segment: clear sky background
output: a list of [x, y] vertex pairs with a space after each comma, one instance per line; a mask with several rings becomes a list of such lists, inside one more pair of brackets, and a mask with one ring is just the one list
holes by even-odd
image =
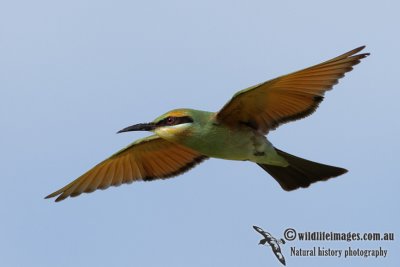
[[[400, 233], [399, 204], [399, 85], [400, 1], [76, 1], [1, 1], [0, 3], [0, 154], [1, 174], [0, 201], [0, 266], [28, 266], [281, 266], [269, 249], [257, 245], [261, 236], [251, 228], [257, 224], [279, 239], [286, 228], [292, 227], [299, 231], [388, 232]], [[268, 136], [276, 147], [305, 158], [349, 169], [349, 173], [336, 179], [289, 193], [282, 190], [271, 177], [255, 164], [211, 159], [186, 174], [169, 180], [120, 186], [56, 203], [43, 197], [71, 181], [103, 159], [146, 133], [114, 134], [119, 130], [132, 124], [150, 121], [170, 109], [184, 107], [216, 111], [239, 89], [324, 61], [361, 45], [367, 45], [366, 51], [372, 53], [328, 93], [317, 112], [307, 119], [282, 126]], [[395, 242], [289, 242], [281, 247], [288, 266], [400, 266], [399, 243]], [[290, 246], [302, 248], [321, 246], [329, 248], [382, 248], [390, 250], [387, 259], [290, 257]]]

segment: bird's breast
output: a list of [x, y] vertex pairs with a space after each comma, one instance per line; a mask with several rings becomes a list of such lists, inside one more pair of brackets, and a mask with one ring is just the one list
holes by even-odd
[[[213, 124], [194, 131], [183, 138], [179, 142], [209, 157], [228, 159], [233, 160], [248, 160], [254, 152], [255, 138], [255, 132], [248, 127], [236, 129], [232, 129], [225, 126], [217, 125]], [[257, 140], [260, 144], [262, 141]]]

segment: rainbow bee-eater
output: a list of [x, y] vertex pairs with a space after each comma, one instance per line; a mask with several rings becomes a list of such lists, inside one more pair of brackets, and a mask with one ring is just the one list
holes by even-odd
[[174, 177], [187, 171], [204, 160], [211, 158], [254, 162], [271, 175], [284, 190], [290, 191], [301, 187], [305, 188], [314, 182], [321, 181], [347, 173], [346, 169], [318, 163], [294, 156], [276, 148], [266, 138], [267, 134], [282, 124], [303, 118], [313, 113], [323, 99], [325, 92], [329, 90], [362, 59], [369, 55], [368, 53], [357, 54], [365, 47], [359, 47], [335, 58], [308, 68], [261, 83], [238, 92], [217, 112], [212, 112], [189, 109], [177, 109], [167, 112], [149, 123], [141, 123], [122, 129], [117, 133], [133, 131], [149, 131], [155, 134], [136, 141], [97, 165], [74, 181], [46, 197], [49, 198], [58, 196], [56, 201], [101, 189], [137, 181], [149, 181]]

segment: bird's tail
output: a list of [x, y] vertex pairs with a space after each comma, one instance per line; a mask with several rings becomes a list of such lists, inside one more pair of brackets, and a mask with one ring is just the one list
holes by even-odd
[[273, 177], [281, 186], [284, 190], [289, 191], [294, 190], [300, 187], [304, 188], [309, 186], [309, 185], [318, 181], [323, 181], [338, 176], [347, 172], [347, 170], [342, 168], [326, 165], [318, 163], [294, 156], [285, 152], [275, 148], [278, 154], [287, 160], [289, 164], [287, 167], [283, 167], [264, 164], [257, 164], [261, 167]]

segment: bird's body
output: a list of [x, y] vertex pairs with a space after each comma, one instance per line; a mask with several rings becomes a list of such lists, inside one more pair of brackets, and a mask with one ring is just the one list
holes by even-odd
[[278, 155], [272, 145], [264, 135], [249, 127], [244, 124], [234, 128], [231, 128], [224, 124], [219, 123], [216, 117], [216, 113], [190, 109], [177, 109], [167, 113], [170, 115], [177, 116], [188, 115], [193, 118], [193, 123], [180, 124], [173, 127], [155, 129], [155, 133], [163, 139], [186, 146], [208, 157], [225, 159], [230, 160], [251, 161], [256, 163], [265, 164], [269, 164], [279, 166], [288, 166], [286, 160]]
[[168, 178], [181, 174], [206, 159], [211, 158], [254, 162], [267, 172], [280, 184], [283, 189], [289, 191], [302, 187], [307, 187], [314, 182], [327, 180], [347, 172], [345, 169], [309, 161], [282, 151], [272, 145], [265, 136], [281, 124], [306, 117], [314, 112], [324, 97], [325, 92], [331, 89], [333, 85], [365, 57], [370, 54], [356, 54], [365, 47], [359, 47], [335, 58], [308, 68], [261, 83], [238, 92], [217, 112], [212, 112], [189, 109], [175, 109], [164, 114], [149, 123], [142, 123], [125, 128], [118, 132], [139, 131], [151, 131], [154, 135], [138, 140], [97, 165], [74, 181], [46, 197], [47, 198], [58, 196], [56, 201], [101, 189], [135, 181], [149, 181]]

